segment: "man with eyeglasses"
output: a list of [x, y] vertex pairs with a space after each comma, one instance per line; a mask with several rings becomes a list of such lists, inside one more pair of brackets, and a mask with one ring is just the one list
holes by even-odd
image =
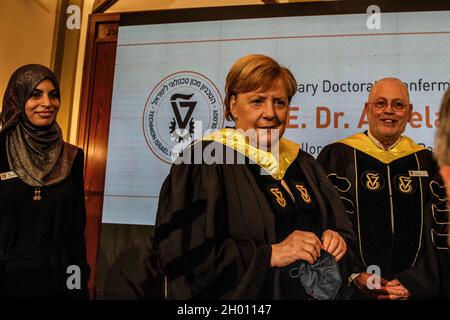
[[442, 291], [442, 268], [439, 264], [436, 236], [436, 225], [431, 210], [438, 209], [440, 194], [437, 165], [429, 151], [402, 134], [411, 116], [412, 109], [407, 87], [401, 80], [394, 78], [384, 78], [374, 83], [364, 108], [368, 118], [369, 128], [366, 132], [356, 134], [325, 147], [318, 156], [319, 161], [336, 188], [346, 208], [350, 223], [357, 236], [357, 247], [355, 251], [353, 273], [349, 280], [350, 284], [349, 299], [421, 299], [438, 297]]

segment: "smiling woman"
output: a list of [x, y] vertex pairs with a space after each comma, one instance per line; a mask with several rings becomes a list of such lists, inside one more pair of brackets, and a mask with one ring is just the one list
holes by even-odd
[[25, 112], [28, 120], [34, 125], [39, 127], [44, 126], [48, 126], [52, 124], [56, 118], [60, 105], [60, 98], [59, 91], [55, 87], [51, 80], [46, 79], [41, 82], [38, 85], [32, 92], [30, 97], [27, 101], [25, 105]]
[[[173, 299], [202, 298], [207, 299], [338, 299], [345, 288], [341, 279], [347, 279], [346, 269], [354, 236], [348, 224], [343, 207], [334, 188], [312, 156], [301, 150], [297, 144], [284, 138], [290, 102], [297, 89], [297, 83], [291, 72], [271, 58], [263, 55], [253, 54], [238, 59], [231, 68], [226, 79], [225, 115], [235, 122], [235, 127], [215, 131], [187, 148], [183, 154], [183, 160], [174, 164], [161, 189], [156, 222], [155, 234], [159, 258], [167, 284], [166, 297]], [[195, 157], [197, 146], [201, 150], [214, 149], [213, 160], [200, 164], [190, 159]]]
[[89, 267], [86, 261], [86, 250], [84, 237], [85, 219], [85, 211], [83, 181], [83, 151], [78, 148], [63, 141], [60, 128], [55, 120], [60, 106], [59, 84], [52, 71], [42, 65], [26, 65], [15, 71], [10, 79], [4, 96], [2, 112], [0, 118], [0, 298], [28, 298], [32, 297], [47, 298], [87, 298], [87, 281], [89, 277]]

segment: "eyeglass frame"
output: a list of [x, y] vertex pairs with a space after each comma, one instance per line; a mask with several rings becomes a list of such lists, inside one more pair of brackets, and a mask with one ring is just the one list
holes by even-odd
[[[375, 105], [376, 108], [381, 110], [387, 108], [388, 105], [390, 105], [392, 110], [395, 111], [405, 111], [409, 105], [410, 106], [412, 105], [409, 103], [404, 103], [402, 100], [398, 99], [394, 99], [393, 101], [389, 102], [386, 100], [380, 100], [376, 102], [366, 102], [367, 104], [371, 104]], [[394, 102], [401, 102], [403, 106], [401, 109], [398, 108], [393, 105]], [[385, 105], [383, 107], [376, 105], [380, 102], [384, 102]]]

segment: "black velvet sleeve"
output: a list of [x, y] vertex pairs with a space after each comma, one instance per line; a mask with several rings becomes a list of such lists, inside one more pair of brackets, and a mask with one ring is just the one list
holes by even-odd
[[403, 286], [411, 292], [412, 298], [421, 299], [436, 297], [439, 292], [439, 281], [440, 275], [436, 249], [434, 248], [431, 237], [432, 225], [430, 210], [425, 211], [424, 221], [422, 247], [420, 251], [415, 264], [395, 275], [394, 277], [398, 279]]
[[155, 237], [160, 265], [167, 280], [167, 298], [172, 299], [252, 299], [257, 298], [265, 280], [270, 265], [271, 245], [257, 243], [249, 236], [235, 236], [229, 231], [233, 223], [241, 223], [237, 221], [230, 222], [229, 203], [223, 182], [222, 165], [190, 165], [182, 164], [173, 166], [161, 189], [156, 222]]
[[347, 243], [347, 252], [338, 264], [340, 269], [343, 282], [341, 293], [342, 295], [347, 286], [347, 280], [353, 271], [354, 260], [356, 259], [355, 254], [355, 247], [356, 237], [350, 225], [345, 209], [338, 192], [335, 187], [327, 177], [326, 174], [318, 161], [309, 156], [309, 162], [310, 162], [317, 180], [317, 184], [323, 197], [322, 201], [327, 214], [326, 221], [324, 228], [333, 230], [339, 233]]
[[[351, 166], [352, 161], [345, 161], [342, 159], [350, 159], [350, 158], [346, 151], [345, 146], [338, 144], [332, 144], [325, 147], [316, 158], [324, 172], [334, 189], [344, 206], [345, 214], [339, 218], [340, 223], [346, 222], [351, 224], [350, 226], [354, 232], [353, 226], [355, 222], [354, 216], [356, 211], [354, 204], [351, 200], [353, 198], [354, 186], [352, 185]], [[348, 261], [351, 261], [352, 265], [350, 274], [353, 273], [365, 272], [364, 266], [357, 252], [356, 237], [353, 232], [353, 240], [351, 249], [348, 253]]]
[[429, 193], [429, 200], [424, 209], [424, 221], [422, 245], [419, 255], [415, 264], [409, 268], [401, 272], [396, 276], [401, 283], [413, 294], [413, 297], [420, 299], [434, 297], [438, 297], [443, 298], [449, 295], [449, 275], [450, 271], [447, 238], [448, 214], [449, 210], [445, 200], [447, 196], [445, 191], [444, 184], [438, 172], [438, 167], [436, 162], [429, 157], [423, 157], [422, 160], [426, 159], [430, 161], [426, 166], [431, 177], [430, 182], [425, 186], [425, 190]]

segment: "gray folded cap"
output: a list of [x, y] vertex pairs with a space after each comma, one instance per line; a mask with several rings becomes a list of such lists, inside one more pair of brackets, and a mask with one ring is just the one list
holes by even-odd
[[339, 269], [334, 257], [327, 252], [322, 250], [321, 255], [317, 261], [312, 265], [305, 261], [300, 261], [298, 267], [293, 268], [289, 271], [289, 275], [293, 278], [299, 278], [307, 294], [313, 298], [319, 300], [331, 300], [336, 298], [340, 287], [342, 283], [342, 280]]

